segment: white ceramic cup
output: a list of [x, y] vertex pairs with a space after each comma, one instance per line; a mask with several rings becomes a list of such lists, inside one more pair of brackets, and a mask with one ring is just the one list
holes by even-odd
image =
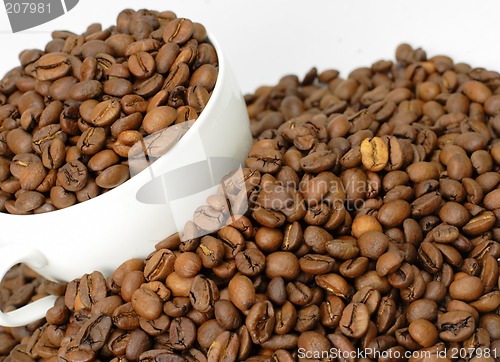
[[[217, 82], [210, 100], [200, 116], [185, 135], [164, 155], [148, 167], [120, 186], [91, 200], [60, 210], [44, 214], [20, 216], [0, 213], [0, 280], [14, 264], [23, 262], [48, 279], [59, 281], [69, 281], [96, 270], [108, 275], [123, 262], [134, 257], [144, 258], [153, 250], [156, 243], [182, 229], [185, 222], [192, 218], [194, 210], [205, 203], [205, 198], [216, 190], [221, 176], [232, 170], [244, 161], [252, 142], [249, 122], [244, 101], [233, 72], [227, 63], [218, 43], [210, 36], [219, 58], [219, 70]], [[12, 312], [0, 314], [0, 326], [21, 326], [42, 318], [55, 301], [55, 297], [48, 296]]]

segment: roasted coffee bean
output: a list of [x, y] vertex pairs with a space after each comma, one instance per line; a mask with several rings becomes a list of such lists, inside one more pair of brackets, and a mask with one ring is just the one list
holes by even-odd
[[173, 296], [184, 297], [188, 297], [191, 289], [191, 286], [193, 282], [193, 278], [184, 278], [179, 275], [175, 272], [169, 274], [166, 279], [165, 284], [170, 291], [171, 289]]
[[97, 185], [102, 188], [109, 189], [117, 187], [130, 178], [130, 172], [128, 166], [124, 165], [113, 165], [104, 170], [95, 180]]
[[139, 316], [135, 311], [131, 303], [127, 303], [115, 309], [112, 315], [113, 324], [119, 328], [125, 330], [133, 330], [139, 328]]
[[416, 342], [423, 347], [429, 347], [435, 344], [438, 339], [438, 332], [436, 328], [432, 323], [427, 320], [423, 319], [419, 319], [412, 322], [409, 326], [408, 331], [412, 339]]
[[451, 298], [464, 301], [472, 301], [478, 299], [482, 295], [484, 290], [484, 286], [480, 278], [473, 276], [465, 276], [462, 278], [458, 279], [451, 283], [449, 291]]
[[336, 274], [325, 274], [315, 277], [316, 282], [320, 287], [333, 294], [340, 297], [345, 299], [349, 296], [350, 292], [350, 288], [345, 279], [340, 276]]
[[219, 298], [219, 291], [216, 285], [212, 280], [205, 278], [201, 276], [196, 276], [193, 281], [191, 288], [190, 294], [189, 294], [191, 303], [194, 309], [203, 313], [208, 312], [213, 309], [215, 303]]
[[199, 326], [197, 333], [197, 341], [202, 348], [209, 348], [213, 341], [213, 336], [219, 335], [225, 331], [222, 328], [215, 319], [210, 319]]
[[279, 248], [280, 245], [282, 244], [283, 236], [282, 232], [278, 229], [264, 227], [260, 227], [257, 231], [255, 235], [255, 239], [256, 243], [261, 250], [265, 252], [272, 252]]
[[369, 317], [369, 313], [368, 309], [366, 305], [361, 303], [352, 303], [347, 305], [342, 314], [339, 324], [341, 330], [343, 334], [349, 337], [359, 338], [365, 334], [368, 328]]
[[388, 161], [389, 155], [387, 145], [378, 137], [365, 139], [361, 144], [361, 156], [362, 162], [366, 169], [374, 172], [381, 171], [386, 165]]
[[42, 206], [45, 201], [45, 197], [41, 193], [34, 191], [26, 191], [19, 196], [16, 200], [14, 205], [16, 209], [22, 212], [29, 212], [34, 210]]
[[230, 299], [237, 308], [242, 312], [246, 312], [255, 304], [256, 300], [256, 294], [254, 285], [248, 277], [241, 275], [235, 275], [231, 280], [228, 285]]
[[196, 86], [196, 85], [204, 87], [208, 92], [211, 92], [215, 86], [216, 81], [218, 72], [216, 67], [210, 64], [204, 64], [197, 68], [196, 70], [191, 76], [189, 83], [190, 86]]
[[172, 43], [180, 44], [184, 43], [192, 36], [194, 29], [193, 23], [188, 19], [182, 18], [178, 18], [169, 22], [164, 29], [163, 36], [163, 40], [167, 43], [174, 42]]
[[326, 274], [332, 271], [335, 265], [335, 260], [329, 256], [317, 254], [308, 254], [299, 259], [300, 269], [305, 272], [309, 274], [317, 275]]
[[382, 277], [395, 272], [399, 269], [402, 264], [404, 260], [404, 256], [402, 252], [393, 250], [395, 251], [389, 251], [383, 254], [377, 259], [376, 266], [376, 270], [378, 275]]
[[372, 216], [368, 215], [359, 215], [353, 220], [352, 224], [351, 229], [353, 236], [359, 238], [363, 234], [367, 232], [382, 232], [382, 227], [380, 223]]
[[328, 242], [326, 246], [326, 250], [331, 257], [346, 260], [354, 258], [359, 255], [359, 249], [355, 243], [348, 241], [340, 239], [336, 239]]
[[162, 310], [162, 304], [160, 299], [157, 294], [153, 291], [143, 287], [141, 287], [135, 291], [132, 295], [131, 302], [132, 306], [137, 314], [141, 317], [147, 320], [154, 320], [160, 317]]
[[196, 328], [193, 322], [188, 318], [184, 317], [180, 317], [172, 320], [169, 331], [170, 342], [172, 346], [176, 350], [183, 351], [188, 349], [192, 347], [196, 339]]
[[78, 140], [77, 146], [83, 154], [88, 155], [93, 155], [100, 151], [105, 145], [106, 139], [106, 134], [105, 130], [101, 127], [91, 127], [84, 131]]
[[389, 239], [386, 235], [379, 231], [369, 231], [362, 234], [358, 239], [357, 244], [360, 251], [360, 255], [376, 260], [377, 259], [384, 254], [388, 247], [389, 243]]
[[299, 261], [295, 255], [289, 252], [275, 252], [270, 254], [266, 258], [266, 267], [265, 271], [267, 276], [270, 278], [281, 277], [286, 280], [291, 280], [296, 279], [298, 275], [300, 270]]
[[81, 328], [75, 339], [77, 344], [81, 346], [81, 348], [88, 348], [95, 352], [99, 350], [104, 346], [111, 331], [112, 322], [111, 317], [107, 315], [102, 314], [94, 317], [88, 320]]
[[93, 273], [84, 275], [81, 279], [79, 285], [78, 291], [76, 295], [75, 304], [75, 311], [83, 308], [91, 308], [93, 304], [98, 302], [106, 297], [106, 293], [105, 280], [103, 275], [99, 272], [93, 272]]
[[57, 176], [57, 180], [59, 183], [65, 190], [74, 192], [82, 189], [86, 185], [88, 178], [88, 171], [86, 167], [82, 162], [76, 160], [65, 164], [62, 168], [59, 169]]
[[68, 58], [67, 54], [61, 53], [55, 53], [53, 54], [46, 54], [36, 61], [34, 65], [36, 78], [41, 81], [48, 81], [57, 79], [62, 77], [68, 73], [71, 68], [71, 64]]
[[222, 328], [226, 330], [233, 330], [238, 328], [242, 325], [243, 321], [240, 313], [230, 301], [224, 300], [220, 300], [215, 303], [214, 307], [215, 317], [217, 321]]
[[56, 138], [43, 150], [42, 155], [42, 162], [44, 166], [48, 169], [57, 169], [61, 167], [64, 163], [66, 155], [66, 149], [64, 143], [60, 138]]
[[249, 311], [245, 323], [253, 342], [257, 344], [261, 344], [267, 341], [271, 336], [273, 332], [275, 324], [275, 315], [273, 305], [269, 302], [260, 302], [253, 305]]
[[207, 360], [214, 361], [236, 361], [240, 345], [240, 341], [238, 335], [229, 331], [225, 331], [216, 337], [214, 341], [208, 350], [207, 356]]
[[175, 255], [168, 249], [160, 249], [153, 254], [148, 259], [144, 267], [144, 276], [147, 281], [151, 281], [164, 280], [167, 276], [173, 272], [176, 259]]
[[129, 302], [131, 301], [133, 293], [138, 289], [145, 283], [144, 275], [142, 271], [132, 271], [126, 275], [124, 279], [120, 290], [120, 294], [124, 301]]
[[[224, 257], [225, 252], [224, 245], [221, 240], [218, 239], [211, 236], [206, 236], [202, 238], [198, 247], [196, 250], [197, 255], [201, 258], [201, 261], [204, 267], [208, 268], [212, 268], [216, 267], [220, 265]], [[184, 273], [183, 272], [181, 267], [181, 269], [180, 274]]]
[[438, 319], [439, 336], [442, 340], [452, 342], [462, 342], [471, 336], [474, 332], [475, 326], [475, 322], [473, 316], [469, 312], [463, 311], [452, 311], [441, 315]]
[[311, 289], [301, 282], [289, 282], [286, 287], [288, 298], [293, 304], [301, 306], [306, 305], [311, 301], [312, 297], [312, 293]]
[[377, 214], [377, 218], [382, 225], [386, 227], [394, 227], [400, 225], [410, 216], [411, 210], [410, 204], [404, 200], [394, 200], [386, 203], [381, 207]]

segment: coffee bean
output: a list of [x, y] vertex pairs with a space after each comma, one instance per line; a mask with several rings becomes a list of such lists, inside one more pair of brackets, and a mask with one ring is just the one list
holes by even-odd
[[384, 234], [378, 231], [370, 231], [362, 234], [358, 239], [358, 245], [361, 255], [370, 258], [374, 259], [378, 259], [386, 250], [388, 246], [389, 240]]
[[295, 255], [289, 252], [277, 252], [269, 254], [266, 258], [266, 274], [269, 278], [282, 277], [286, 280], [292, 280], [296, 278], [300, 270], [299, 261]]
[[326, 243], [326, 250], [328, 254], [334, 258], [338, 258], [344, 260], [355, 258], [359, 253], [359, 249], [355, 243], [340, 239], [334, 239], [336, 240], [331, 240]]
[[15, 154], [29, 153], [31, 150], [32, 136], [21, 128], [17, 128], [8, 132], [6, 137], [7, 145], [11, 151]]
[[120, 291], [121, 296], [126, 302], [130, 302], [132, 300], [132, 296], [135, 291], [141, 287], [141, 285], [145, 283], [144, 275], [142, 271], [132, 271], [126, 275], [122, 283]]
[[380, 256], [377, 261], [376, 266], [376, 270], [378, 275], [382, 277], [395, 272], [399, 269], [404, 259], [404, 255], [398, 251], [388, 251]]
[[377, 219], [372, 216], [368, 215], [361, 215], [356, 217], [353, 221], [351, 228], [353, 236], [358, 237], [358, 238], [362, 235], [367, 232], [376, 231], [381, 232], [383, 231], [382, 226]]
[[210, 92], [214, 89], [217, 78], [218, 72], [217, 68], [210, 64], [203, 64], [193, 73], [189, 82], [189, 86], [201, 86]]
[[[221, 240], [215, 238], [210, 236], [206, 236], [201, 239], [200, 244], [196, 250], [197, 255], [201, 258], [201, 261], [204, 267], [209, 268], [214, 268], [220, 265], [224, 257], [225, 251], [224, 246]], [[183, 274], [182, 267], [180, 273]]]
[[359, 303], [352, 303], [347, 305], [342, 314], [340, 322], [339, 321], [340, 328], [343, 334], [349, 337], [359, 338], [365, 334], [368, 328], [369, 316], [368, 308], [365, 304]]
[[96, 183], [99, 187], [109, 189], [114, 188], [118, 186], [124, 182], [129, 179], [130, 175], [128, 166], [123, 165], [114, 165], [109, 167], [100, 174], [96, 179]]
[[160, 48], [156, 56], [156, 65], [158, 73], [165, 74], [171, 68], [180, 51], [179, 44], [172, 42], [167, 42]]
[[125, 355], [127, 359], [132, 360], [138, 360], [141, 354], [146, 351], [151, 347], [151, 343], [149, 338], [147, 334], [143, 331], [139, 329], [134, 331], [130, 335], [129, 340], [126, 348]]
[[42, 162], [44, 166], [48, 169], [57, 169], [61, 167], [64, 163], [65, 158], [66, 154], [66, 149], [64, 143], [60, 138], [56, 138], [43, 150], [42, 155]]
[[465, 207], [458, 203], [454, 202], [448, 202], [443, 205], [439, 211], [439, 215], [441, 219], [451, 225], [458, 227], [463, 227], [469, 221], [470, 217], [469, 213]]
[[273, 306], [270, 302], [260, 302], [253, 305], [249, 311], [246, 318], [246, 327], [247, 327], [253, 342], [257, 344], [261, 344], [267, 341], [270, 337], [274, 329], [275, 322], [275, 318]]
[[324, 254], [327, 246], [327, 242], [333, 240], [333, 236], [325, 230], [319, 227], [309, 226], [304, 231], [304, 242], [313, 249], [316, 253]]
[[389, 157], [387, 145], [378, 137], [365, 139], [361, 144], [361, 154], [362, 162], [366, 169], [370, 170], [375, 172], [380, 171], [386, 166]]
[[449, 292], [451, 297], [458, 300], [468, 301], [472, 301], [478, 298], [483, 294], [484, 286], [482, 282], [478, 277], [472, 276], [468, 276], [458, 279], [451, 283]]
[[426, 320], [422, 319], [414, 320], [410, 325], [408, 329], [410, 336], [420, 345], [424, 347], [429, 347], [435, 344], [438, 338], [438, 333], [436, 327], [430, 322]]
[[234, 361], [237, 359], [238, 351], [240, 346], [240, 342], [237, 334], [227, 331], [217, 336], [208, 351], [207, 358], [212, 361]]
[[[261, 172], [277, 172], [281, 166], [282, 160], [282, 154], [274, 147], [270, 148], [254, 147], [250, 152], [249, 156], [246, 160], [247, 166], [253, 169], [255, 169]], [[266, 192], [268, 193], [273, 192], [272, 188], [271, 190], [263, 190], [260, 192]]]
[[229, 301], [224, 300], [220, 300], [215, 303], [214, 307], [215, 317], [222, 328], [226, 330], [232, 330], [238, 328], [242, 325], [243, 321], [241, 315], [236, 307]]
[[102, 314], [94, 317], [88, 320], [81, 328], [78, 333], [76, 337], [76, 343], [84, 348], [90, 348], [93, 352], [100, 350], [106, 342], [109, 335], [111, 331], [112, 321], [110, 316]]
[[442, 340], [452, 342], [462, 342], [472, 335], [474, 331], [475, 325], [474, 319], [470, 313], [463, 311], [452, 311], [441, 315], [438, 319], [439, 336]]
[[219, 291], [216, 285], [213, 281], [208, 279], [201, 276], [196, 276], [193, 281], [191, 288], [190, 295], [190, 300], [192, 305], [194, 309], [204, 313], [212, 311], [215, 303], [219, 298]]
[[46, 147], [56, 138], [58, 138], [65, 142], [66, 142], [67, 137], [62, 131], [60, 125], [49, 125], [39, 129], [33, 135], [32, 142], [32, 146], [36, 153], [41, 154]]
[[315, 275], [319, 275], [328, 273], [334, 269], [335, 263], [334, 259], [330, 257], [325, 255], [313, 254], [308, 254], [299, 259], [299, 264], [301, 270], [307, 273]]
[[283, 234], [280, 230], [272, 228], [264, 227], [260, 227], [257, 231], [255, 235], [255, 241], [259, 248], [265, 252], [272, 252], [278, 249], [282, 243], [283, 239]]
[[105, 131], [102, 127], [89, 127], [86, 131], [82, 133], [78, 140], [77, 146], [83, 154], [89, 155], [93, 155], [100, 151], [105, 145], [106, 140], [106, 136]]
[[471, 80], [464, 83], [463, 86], [463, 91], [466, 96], [474, 102], [483, 103], [487, 101], [492, 95], [491, 91], [485, 84], [478, 81]]
[[495, 221], [495, 217], [493, 213], [489, 211], [486, 211], [481, 213], [473, 218], [465, 225], [464, 225], [463, 229], [467, 234], [475, 236], [480, 234], [492, 227]]
[[67, 74], [71, 68], [71, 64], [68, 59], [67, 54], [61, 53], [55, 53], [53, 54], [46, 54], [36, 61], [34, 65], [35, 69], [36, 78], [40, 81], [53, 80], [60, 78]]
[[259, 250], [255, 248], [255, 249], [251, 248], [240, 252], [236, 254], [235, 259], [236, 266], [239, 272], [244, 275], [249, 276], [255, 276], [260, 274], [264, 269], [267, 263], [265, 255]]
[[81, 162], [76, 160], [65, 164], [62, 168], [60, 168], [57, 175], [57, 179], [60, 184], [65, 190], [70, 191], [78, 191], [82, 189], [86, 184], [88, 177], [88, 171], [85, 165]]
[[132, 54], [128, 59], [128, 65], [131, 73], [138, 78], [147, 78], [151, 76], [155, 70], [155, 61], [153, 57], [148, 53], [143, 51]]
[[401, 200], [396, 200], [385, 203], [380, 209], [377, 215], [377, 218], [381, 224], [387, 227], [394, 227], [403, 223], [405, 219], [409, 217], [411, 212], [411, 208], [408, 202]]
[[193, 33], [194, 29], [193, 24], [189, 19], [182, 18], [178, 18], [169, 22], [164, 29], [163, 36], [163, 40], [167, 43], [174, 42], [172, 43], [181, 44], [185, 42], [190, 38]]
[[241, 275], [235, 275], [231, 280], [228, 285], [230, 298], [234, 305], [242, 312], [246, 312], [254, 305], [256, 301], [256, 297], [255, 288], [249, 278], [245, 276]]
[[350, 289], [347, 283], [344, 278], [335, 274], [322, 274], [324, 275], [314, 277], [318, 285], [329, 292], [342, 298], [347, 298], [350, 293]]
[[170, 342], [175, 350], [183, 351], [188, 349], [192, 347], [196, 339], [196, 328], [193, 322], [188, 318], [184, 317], [180, 317], [172, 320], [169, 331]]
[[160, 300], [156, 293], [148, 289], [144, 288], [138, 288], [132, 295], [131, 302], [132, 306], [137, 314], [141, 317], [147, 320], [154, 320], [160, 317], [162, 310], [162, 305]]

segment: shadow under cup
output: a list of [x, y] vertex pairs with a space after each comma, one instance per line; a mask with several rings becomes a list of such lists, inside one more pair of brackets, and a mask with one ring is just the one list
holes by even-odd
[[[218, 43], [210, 36], [219, 58], [219, 69], [218, 78], [212, 96], [197, 120], [174, 126], [149, 136], [131, 148], [129, 163], [132, 178], [119, 186], [91, 200], [63, 209], [43, 214], [23, 215], [0, 214], [0, 280], [14, 264], [23, 262], [48, 279], [59, 281], [69, 281], [96, 270], [108, 275], [126, 260], [133, 258], [144, 258], [154, 250], [154, 245], [165, 238], [183, 229], [186, 222], [192, 220], [196, 209], [205, 204], [208, 196], [219, 193], [221, 180], [224, 175], [239, 169], [232, 177], [241, 177], [241, 166], [253, 142], [245, 103], [233, 72], [227, 63]], [[47, 309], [53, 305], [54, 297], [47, 297], [13, 312], [0, 314], [0, 325], [9, 326], [24, 325], [44, 316]]]

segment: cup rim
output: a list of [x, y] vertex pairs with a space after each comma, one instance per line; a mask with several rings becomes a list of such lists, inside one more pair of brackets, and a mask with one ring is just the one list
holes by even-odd
[[[120, 185], [96, 197], [83, 202], [80, 202], [66, 208], [39, 214], [18, 215], [5, 212], [0, 212], [0, 219], [10, 220], [23, 218], [24, 220], [31, 219], [35, 217], [39, 220], [43, 218], [48, 219], [81, 212], [85, 208], [95, 208], [104, 207], [110, 197], [115, 197], [117, 194], [126, 192], [131, 189], [137, 189], [137, 184], [143, 184], [151, 179], [151, 170], [158, 167], [166, 159], [176, 152], [180, 152], [199, 130], [208, 117], [223, 92], [223, 87], [225, 82], [226, 64], [225, 58], [221, 50], [219, 42], [215, 39], [211, 33], [207, 32], [207, 38], [210, 43], [216, 50], [218, 61], [218, 71], [216, 83], [208, 102], [200, 115], [189, 129], [175, 145], [153, 163]], [[89, 210], [84, 210], [84, 212], [89, 212]]]

